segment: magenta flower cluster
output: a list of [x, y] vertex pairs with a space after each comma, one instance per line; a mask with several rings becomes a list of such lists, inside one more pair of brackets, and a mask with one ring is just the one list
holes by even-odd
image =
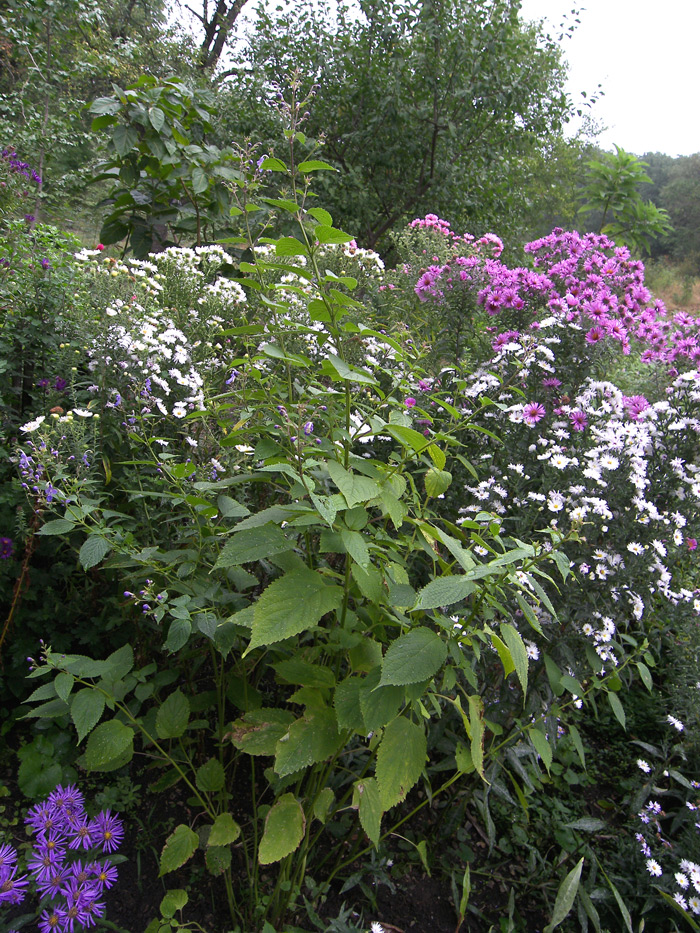
[[73, 785], [63, 788], [59, 784], [46, 800], [30, 809], [25, 820], [35, 838], [25, 874], [19, 874], [17, 852], [8, 844], [0, 845], [0, 904], [16, 905], [22, 902], [31, 883], [42, 899], [48, 899], [50, 905], [41, 911], [39, 926], [40, 933], [71, 933], [92, 927], [104, 916], [103, 892], [117, 881], [117, 868], [107, 859], [100, 859], [95, 856], [114, 853], [119, 847], [124, 836], [122, 822], [107, 809], [92, 819], [86, 814], [83, 794]]
[[[490, 316], [505, 315], [512, 324], [514, 317], [521, 328], [537, 328], [541, 319], [550, 316], [574, 325], [581, 330], [584, 343], [591, 346], [610, 340], [618, 341], [624, 354], [629, 353], [632, 340], [643, 344], [642, 361], [649, 363], [658, 361], [676, 368], [685, 359], [685, 367], [700, 368], [700, 329], [695, 317], [681, 313], [670, 317], [661, 301], [653, 301], [644, 283], [643, 262], [633, 260], [625, 247], [617, 247], [607, 236], [564, 231], [558, 227], [549, 235], [525, 245], [525, 251], [531, 255], [534, 268], [510, 268], [499, 260], [502, 245], [492, 233], [475, 240], [467, 235], [459, 238], [449, 230], [449, 224], [432, 215], [411, 225], [432, 229], [450, 238], [454, 256], [443, 264], [437, 263], [424, 270], [413, 288], [420, 301], [444, 302], [452, 291], [459, 289], [473, 292], [477, 304]], [[520, 335], [518, 331], [507, 330], [492, 339], [496, 351]]]

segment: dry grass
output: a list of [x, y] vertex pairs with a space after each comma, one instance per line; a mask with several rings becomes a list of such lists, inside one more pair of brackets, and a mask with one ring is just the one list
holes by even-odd
[[655, 298], [661, 299], [670, 312], [681, 311], [700, 317], [700, 278], [687, 272], [680, 267], [671, 265], [665, 262], [648, 262], [646, 266], [645, 282]]

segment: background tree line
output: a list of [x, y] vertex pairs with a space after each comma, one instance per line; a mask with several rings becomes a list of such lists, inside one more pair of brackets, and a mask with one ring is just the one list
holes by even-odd
[[[389, 250], [391, 232], [413, 217], [431, 210], [450, 220], [455, 230], [480, 234], [492, 229], [511, 242], [543, 235], [556, 225], [583, 230], [596, 225], [597, 214], [580, 214], [590, 162], [600, 157], [592, 136], [564, 136], [575, 109], [564, 90], [565, 69], [561, 46], [538, 25], [521, 20], [518, 0], [377, 0], [350, 4], [304, 0], [289, 6], [260, 3], [247, 30], [240, 23], [245, 0], [202, 0], [199, 6], [184, 5], [177, 16], [160, 0], [43, 0], [0, 5], [0, 132], [5, 144], [34, 157], [44, 180], [37, 193], [34, 214], [72, 227], [90, 239], [101, 235], [94, 221], [119, 214], [119, 224], [110, 226], [112, 241], [122, 241], [126, 229], [139, 229], [141, 249], [205, 231], [209, 237], [230, 234], [217, 152], [232, 157], [231, 143], [257, 142], [259, 154], [282, 146], [277, 96], [295, 71], [304, 89], [314, 88], [303, 127], [309, 141], [323, 140], [323, 157], [338, 170], [319, 180], [317, 192], [339, 225], [353, 231], [362, 245]], [[200, 218], [162, 232], [186, 196], [172, 187], [174, 154], [155, 183], [153, 163], [161, 149], [144, 151], [144, 135], [161, 127], [134, 123], [129, 151], [109, 151], [114, 124], [104, 118], [93, 132], [90, 105], [136, 83], [144, 75], [151, 88], [180, 81], [193, 99], [206, 100], [207, 119], [199, 119], [195, 142], [209, 154], [200, 166], [209, 183], [218, 172], [219, 193], [203, 207], [216, 215], [207, 229]], [[674, 159], [659, 153], [646, 156], [648, 179], [638, 186], [642, 197], [668, 212], [673, 229], [648, 238], [650, 252], [700, 269], [700, 155]], [[116, 122], [125, 126], [134, 115], [116, 106]], [[112, 174], [104, 174], [105, 154]]]

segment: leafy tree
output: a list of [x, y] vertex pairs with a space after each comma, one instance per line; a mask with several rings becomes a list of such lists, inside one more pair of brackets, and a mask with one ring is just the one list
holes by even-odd
[[674, 160], [668, 180], [661, 190], [659, 198], [663, 206], [668, 212], [673, 222], [674, 232], [668, 239], [667, 244], [670, 253], [677, 261], [688, 261], [694, 273], [700, 273], [700, 153]]
[[373, 247], [399, 222], [428, 209], [449, 216], [453, 223], [481, 230], [499, 219], [519, 217], [525, 208], [511, 181], [523, 163], [560, 129], [569, 114], [558, 47], [519, 20], [516, 0], [380, 0], [359, 3], [359, 9], [303, 1], [290, 12], [258, 10], [258, 26], [250, 38], [248, 54], [254, 70], [266, 77], [267, 97], [273, 101], [282, 79], [296, 69], [319, 87], [305, 126], [313, 137], [325, 134], [325, 157], [338, 168], [337, 176], [321, 182], [323, 198], [340, 224], [361, 232], [362, 241]]
[[190, 88], [174, 79], [159, 84], [155, 78], [144, 76], [126, 91], [115, 84], [113, 96], [100, 98], [93, 102], [90, 111], [95, 117], [92, 126], [94, 130], [109, 128], [111, 133], [106, 145], [108, 158], [100, 164], [101, 173], [96, 180], [112, 181], [112, 189], [105, 203], [111, 208], [100, 233], [103, 243], [110, 244], [125, 239], [138, 257], [173, 243], [178, 236], [184, 236], [200, 245], [208, 227], [228, 220], [231, 210], [230, 195], [225, 184], [237, 178], [232, 150], [221, 150], [205, 140], [214, 120], [213, 96], [210, 91]]
[[639, 191], [640, 186], [651, 181], [645, 171], [646, 163], [617, 146], [615, 153], [605, 153], [599, 158], [587, 162], [587, 179], [581, 196], [583, 201], [581, 212], [585, 214], [597, 211], [599, 215], [598, 231], [608, 234], [618, 243], [623, 243], [638, 251], [650, 252], [650, 240], [669, 231], [672, 227], [666, 211], [657, 207], [652, 201], [644, 201]]

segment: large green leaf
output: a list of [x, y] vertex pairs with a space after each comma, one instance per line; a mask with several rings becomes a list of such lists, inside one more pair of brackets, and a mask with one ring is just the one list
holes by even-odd
[[378, 783], [383, 811], [387, 810], [405, 799], [406, 795], [419, 779], [426, 761], [427, 743], [423, 729], [403, 716], [399, 716], [387, 726], [377, 752], [376, 767], [376, 778]]
[[266, 817], [263, 836], [260, 842], [258, 853], [258, 860], [261, 865], [271, 864], [284, 858], [296, 849], [304, 836], [306, 822], [304, 812], [301, 805], [290, 792], [281, 796], [269, 811]]
[[528, 729], [528, 735], [536, 751], [549, 771], [553, 760], [553, 754], [552, 749], [544, 733], [534, 726]]
[[215, 564], [215, 569], [224, 568], [259, 560], [293, 548], [295, 543], [289, 540], [277, 525], [270, 523], [257, 527], [249, 528], [233, 534], [226, 543]]
[[198, 768], [196, 775], [196, 785], [198, 789], [206, 793], [216, 792], [222, 789], [225, 783], [225, 774], [224, 769], [220, 761], [215, 758], [211, 758]]
[[360, 706], [366, 734], [374, 732], [383, 727], [395, 717], [405, 698], [405, 691], [402, 687], [391, 685], [378, 687], [382, 670], [377, 666], [364, 678], [360, 691]]
[[276, 709], [260, 709], [247, 712], [243, 719], [234, 722], [230, 734], [232, 744], [238, 749], [250, 755], [274, 756], [276, 750], [276, 745], [280, 738], [287, 733], [289, 727], [295, 719], [294, 715], [291, 711]]
[[424, 610], [448, 606], [465, 599], [476, 590], [475, 584], [463, 575], [443, 576], [433, 580], [420, 590], [414, 608]]
[[97, 565], [110, 551], [112, 547], [109, 541], [97, 533], [90, 535], [84, 542], [80, 549], [79, 558], [83, 569], [87, 570]]
[[354, 731], [361, 735], [365, 735], [367, 730], [365, 725], [360, 702], [360, 698], [363, 682], [362, 678], [355, 676], [350, 676], [336, 686], [333, 701], [339, 729]]
[[285, 735], [280, 738], [276, 746], [275, 771], [281, 777], [294, 773], [308, 766], [328, 759], [337, 751], [340, 741], [335, 713], [332, 709], [308, 709], [304, 716], [292, 724]]
[[104, 770], [113, 770], [113, 765], [118, 761], [125, 763], [130, 759], [133, 752], [134, 731], [118, 720], [112, 720], [99, 725], [90, 733], [84, 756], [85, 767], [89, 770], [99, 771]]
[[246, 654], [258, 646], [271, 644], [298, 634], [315, 626], [323, 616], [342, 605], [343, 589], [336, 585], [328, 585], [319, 573], [304, 568], [291, 571], [268, 586], [255, 604], [251, 638]]
[[99, 721], [105, 708], [105, 695], [97, 689], [86, 687], [74, 695], [71, 704], [71, 717], [78, 733], [78, 744], [94, 728]]
[[356, 505], [366, 502], [379, 496], [381, 492], [379, 485], [372, 479], [346, 470], [341, 464], [334, 460], [330, 460], [326, 465], [331, 478], [345, 498], [350, 509]]
[[187, 862], [192, 856], [199, 846], [199, 837], [190, 827], [181, 823], [168, 838], [161, 853], [159, 877], [177, 869]]
[[428, 680], [434, 676], [443, 664], [447, 655], [447, 645], [435, 632], [420, 626], [397, 638], [389, 647], [383, 661], [380, 685], [395, 685], [399, 686]]
[[359, 810], [359, 816], [361, 825], [374, 846], [378, 848], [381, 832], [381, 821], [383, 810], [379, 787], [376, 780], [372, 778], [365, 778], [355, 782], [353, 793], [353, 806]]
[[207, 846], [222, 846], [231, 844], [237, 839], [241, 832], [241, 829], [230, 813], [223, 813], [218, 815], [211, 829], [207, 842]]
[[156, 731], [159, 738], [164, 739], [178, 738], [183, 735], [189, 722], [190, 708], [189, 699], [177, 688], [173, 693], [169, 695], [158, 709], [156, 717]]

